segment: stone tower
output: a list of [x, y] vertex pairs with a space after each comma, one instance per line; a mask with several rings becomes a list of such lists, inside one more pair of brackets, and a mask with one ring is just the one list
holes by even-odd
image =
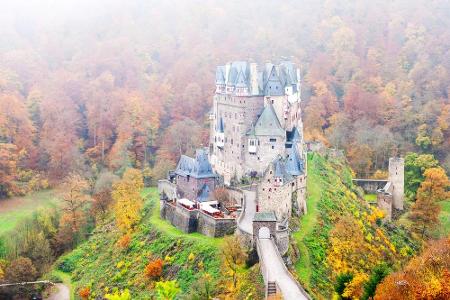
[[287, 156], [289, 147], [296, 147], [300, 159], [306, 159], [303, 147], [303, 126], [301, 116], [301, 85], [300, 72], [296, 65], [289, 61], [282, 61], [277, 64], [268, 63], [260, 65], [243, 61], [234, 61], [222, 66], [218, 66], [216, 72], [216, 89], [213, 101], [213, 105], [210, 115], [210, 161], [215, 171], [224, 178], [225, 184], [230, 184], [232, 178], [239, 180], [243, 177], [253, 174], [262, 175], [269, 164], [278, 156]]
[[395, 157], [389, 159], [389, 180], [392, 184], [393, 188], [392, 194], [393, 198], [393, 208], [403, 210], [404, 194], [404, 158]]

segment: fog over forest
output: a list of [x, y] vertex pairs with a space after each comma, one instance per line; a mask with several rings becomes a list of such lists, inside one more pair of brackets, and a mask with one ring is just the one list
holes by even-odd
[[[146, 184], [154, 185], [175, 167], [182, 154], [192, 155], [200, 145], [207, 146], [209, 142], [209, 113], [214, 96], [216, 67], [232, 61], [271, 62], [290, 60], [301, 69], [302, 115], [305, 141], [319, 141], [328, 147], [342, 150], [355, 177], [386, 179], [389, 157], [416, 154], [419, 180], [405, 184], [407, 197], [414, 200], [426, 167], [442, 167], [450, 175], [450, 1], [446, 0], [247, 0], [0, 0], [0, 213], [2, 199], [23, 196], [43, 189], [64, 187], [68, 178], [87, 185], [92, 196], [97, 192], [95, 183], [102, 174], [108, 173], [108, 182], [113, 182], [131, 168], [142, 171]], [[52, 259], [38, 263], [48, 267], [58, 256], [75, 247], [96, 224], [91, 216], [81, 239], [63, 232], [50, 243]], [[2, 243], [0, 230], [0, 284], [2, 279]], [[314, 288], [320, 290], [319, 282]]]

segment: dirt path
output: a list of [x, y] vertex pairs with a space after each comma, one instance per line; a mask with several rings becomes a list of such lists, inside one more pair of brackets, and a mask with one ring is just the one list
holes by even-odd
[[55, 291], [48, 297], [44, 299], [46, 300], [70, 300], [70, 288], [64, 284], [60, 283], [59, 283], [55, 285]]

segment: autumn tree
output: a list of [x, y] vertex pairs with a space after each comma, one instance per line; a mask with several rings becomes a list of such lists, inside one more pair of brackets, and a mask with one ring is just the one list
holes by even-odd
[[376, 289], [375, 299], [390, 299], [394, 300], [407, 299], [448, 299], [450, 296], [450, 239], [446, 238], [441, 240], [432, 242], [428, 248], [419, 256], [413, 258], [403, 270], [392, 274], [386, 277]]
[[445, 200], [450, 199], [450, 193], [448, 189], [450, 186], [450, 182], [446, 174], [445, 170], [440, 167], [435, 168], [430, 168], [424, 171], [424, 175], [425, 179], [421, 184], [418, 190], [417, 195], [418, 198], [431, 198], [435, 202], [437, 202]]
[[142, 174], [139, 170], [133, 169], [127, 169], [124, 174], [122, 179], [113, 185], [112, 196], [115, 202], [114, 209], [117, 226], [124, 232], [131, 231], [140, 220], [141, 216], [141, 210], [143, 203], [140, 193], [143, 187], [143, 179]]
[[96, 181], [94, 188], [94, 193], [92, 197], [92, 208], [93, 214], [103, 218], [107, 212], [112, 201], [112, 194], [111, 196], [112, 189], [112, 185], [120, 179], [120, 178], [112, 173], [108, 172], [102, 172]]
[[421, 184], [424, 179], [424, 173], [426, 169], [431, 168], [437, 167], [439, 163], [432, 154], [426, 154], [408, 153], [405, 157], [405, 194], [407, 198], [411, 199], [415, 199], [417, 191]]
[[224, 239], [224, 243], [222, 247], [221, 254], [223, 262], [226, 272], [230, 278], [231, 281], [228, 287], [229, 292], [233, 293], [237, 291], [239, 280], [238, 269], [244, 264], [247, 255], [241, 246], [241, 242], [238, 236], [231, 236]]
[[[11, 261], [6, 269], [5, 274], [5, 278], [7, 282], [14, 283], [28, 282], [36, 280], [38, 276], [38, 272], [32, 262], [29, 258], [20, 257]], [[20, 285], [9, 288], [13, 295], [28, 296], [32, 290], [32, 286], [28, 285]]]
[[18, 192], [18, 188], [15, 181], [17, 174], [17, 147], [12, 144], [4, 144], [0, 143], [0, 199], [14, 194]]
[[86, 223], [86, 216], [83, 211], [90, 198], [87, 193], [89, 189], [89, 184], [86, 179], [79, 175], [72, 172], [65, 180], [62, 187], [63, 191], [62, 198], [64, 204], [62, 208], [63, 213], [61, 217], [60, 234], [60, 238], [67, 243], [73, 246], [78, 242], [81, 237], [83, 227]]
[[223, 188], [216, 188], [214, 191], [214, 199], [226, 207], [229, 207], [233, 205], [234, 204], [227, 189]]
[[175, 161], [183, 154], [190, 155], [194, 154], [195, 150], [201, 142], [202, 138], [202, 129], [197, 122], [190, 119], [185, 119], [178, 122], [173, 123], [170, 127], [167, 128], [166, 133], [163, 139], [163, 145], [160, 150], [160, 158], [165, 157]]
[[441, 168], [429, 168], [424, 173], [425, 178], [417, 192], [417, 199], [411, 209], [410, 220], [413, 222], [412, 227], [415, 232], [421, 235], [422, 239], [430, 234], [430, 231], [439, 224], [439, 214], [441, 209], [438, 203], [439, 201], [449, 199], [450, 194], [447, 190], [450, 183], [443, 169]]

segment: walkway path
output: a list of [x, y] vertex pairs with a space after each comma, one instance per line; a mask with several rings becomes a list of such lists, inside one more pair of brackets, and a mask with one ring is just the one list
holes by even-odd
[[245, 202], [245, 206], [244, 213], [243, 217], [238, 224], [239, 228], [240, 229], [246, 233], [252, 235], [253, 231], [253, 226], [252, 224], [253, 220], [256, 210], [256, 193], [257, 192], [253, 191], [244, 190]]
[[[258, 239], [258, 245], [257, 249], [261, 264], [261, 271], [268, 273], [263, 275], [265, 277], [265, 282], [276, 282], [277, 285], [285, 300], [305, 300], [309, 299], [306, 293], [300, 285], [295, 280], [289, 272], [284, 264], [284, 263], [273, 240], [274, 239]], [[252, 236], [253, 234], [253, 221], [256, 211], [256, 192], [252, 191], [244, 190], [245, 200], [245, 206], [242, 218], [238, 222], [238, 226], [240, 230]]]
[[258, 239], [259, 247], [258, 253], [261, 263], [264, 264], [267, 274], [266, 282], [275, 282], [280, 290], [284, 300], [307, 300], [309, 299], [306, 293], [294, 279], [285, 266], [283, 261], [273, 240], [273, 239]]
[[70, 289], [65, 284], [59, 283], [55, 285], [55, 291], [45, 300], [70, 300]]

